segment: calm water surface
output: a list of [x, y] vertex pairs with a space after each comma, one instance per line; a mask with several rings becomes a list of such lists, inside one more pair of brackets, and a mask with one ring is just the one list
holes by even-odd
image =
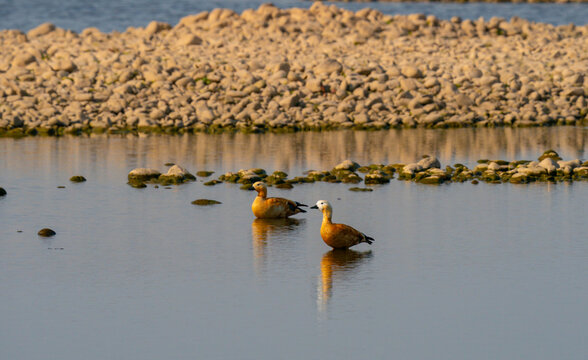
[[[155, 20], [176, 24], [183, 16], [219, 8], [228, 8], [240, 13], [246, 9], [257, 8], [268, 0], [217, 0], [209, 1], [177, 0], [172, 2], [159, 0], [96, 0], [92, 1], [70, 0], [0, 0], [0, 29], [18, 29], [27, 31], [45, 22], [50, 22], [60, 27], [79, 32], [88, 27], [96, 27], [104, 31], [123, 31], [130, 26], [146, 26], [150, 21]], [[416, 13], [433, 14], [442, 19], [449, 19], [453, 16], [459, 16], [465, 19], [490, 18], [495, 16], [507, 19], [516, 16], [533, 21], [560, 25], [572, 23], [583, 26], [588, 21], [588, 3], [558, 4], [514, 3], [472, 3], [468, 4], [452, 3], [413, 3], [409, 2], [401, 3], [373, 2], [364, 3], [342, 2], [329, 2], [340, 7], [356, 11], [366, 7], [375, 8], [386, 14], [407, 14]], [[301, 0], [276, 0], [271, 2], [282, 9], [294, 7], [307, 8], [314, 2]]]
[[[320, 359], [353, 358], [386, 359], [585, 359], [588, 352], [588, 249], [586, 215], [587, 184], [473, 185], [468, 183], [431, 186], [396, 181], [361, 195], [347, 190], [351, 185], [315, 183], [284, 190], [270, 188], [270, 195], [284, 196], [309, 204], [325, 198], [334, 204], [334, 220], [351, 224], [377, 239], [372, 246], [362, 244], [347, 252], [331, 252], [319, 237], [321, 215], [315, 209], [287, 221], [255, 221], [249, 207], [254, 195], [231, 184], [203, 187], [202, 180], [176, 187], [136, 189], [126, 186], [126, 175], [133, 167], [148, 166], [164, 170], [166, 161], [177, 162], [192, 171], [211, 170], [221, 173], [256, 166], [270, 171], [282, 169], [294, 177], [309, 169], [328, 169], [348, 157], [363, 164], [414, 161], [424, 154], [436, 154], [444, 165], [460, 162], [472, 166], [477, 159], [534, 159], [548, 148], [554, 148], [566, 159], [586, 157], [587, 128], [560, 127], [547, 129], [467, 129], [443, 131], [334, 132], [293, 134], [176, 136], [0, 139], [0, 183], [9, 193], [0, 203], [0, 358], [13, 360], [60, 359]], [[212, 207], [197, 207], [189, 203], [196, 198], [218, 199], [223, 204]], [[40, 239], [35, 232], [48, 225], [58, 233], [51, 239]], [[83, 174], [89, 181], [79, 184], [68, 183], [69, 176]]]

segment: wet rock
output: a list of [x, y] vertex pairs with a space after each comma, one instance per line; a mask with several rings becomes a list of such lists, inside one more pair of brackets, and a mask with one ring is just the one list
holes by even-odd
[[364, 182], [366, 185], [371, 184], [380, 184], [389, 183], [390, 181], [390, 175], [387, 173], [383, 171], [379, 170], [369, 170], [371, 171], [367, 174], [366, 174], [364, 178]]
[[348, 159], [346, 160], [345, 160], [341, 163], [335, 166], [334, 170], [348, 170], [353, 171], [357, 170], [360, 166], [359, 164]]
[[133, 180], [142, 181], [148, 181], [154, 179], [156, 179], [162, 174], [157, 170], [149, 168], [137, 168], [132, 170], [131, 170], [128, 175], [128, 179], [129, 181]]
[[7, 193], [5, 189], [1, 187], [0, 188], [0, 196], [4, 196], [8, 194]]
[[212, 205], [221, 204], [221, 202], [215, 200], [205, 199], [198, 199], [191, 202], [192, 204], [200, 206], [205, 206]]
[[50, 237], [56, 235], [56, 232], [53, 230], [49, 228], [44, 228], [40, 230], [39, 229], [38, 235], [42, 237]]
[[158, 178], [158, 182], [164, 185], [175, 184], [179, 184], [187, 181], [191, 181], [196, 180], [196, 177], [190, 173], [184, 168], [178, 165], [174, 165], [169, 168], [166, 174], [161, 174]]
[[281, 183], [283, 184], [278, 184], [274, 187], [281, 189], [292, 189], [294, 186], [290, 183]]
[[370, 188], [367, 188], [353, 187], [348, 189], [349, 191], [360, 192], [371, 192], [374, 190]]
[[215, 171], [198, 171], [196, 174], [196, 176], [201, 177], [207, 177], [211, 176], [214, 172]]
[[213, 180], [203, 183], [203, 185], [208, 186], [213, 186], [217, 184], [223, 183], [223, 181], [217, 180]]
[[538, 159], [538, 161], [541, 161], [545, 159], [546, 158], [550, 158], [556, 161], [562, 160], [562, 159], [556, 151], [552, 150], [546, 150]]
[[551, 157], [545, 157], [537, 166], [544, 168], [547, 172], [548, 173], [553, 173], [557, 171], [560, 167], [558, 163]]
[[143, 181], [136, 179], [129, 179], [128, 183], [126, 183], [132, 187], [137, 188], [146, 188], [147, 186]]
[[85, 182], [86, 180], [85, 176], [77, 175], [76, 176], [72, 176], [69, 180], [72, 182], [77, 182], [77, 183], [81, 182]]

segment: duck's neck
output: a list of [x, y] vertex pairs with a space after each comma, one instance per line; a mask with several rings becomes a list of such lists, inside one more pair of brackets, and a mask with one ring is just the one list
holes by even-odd
[[332, 210], [328, 208], [323, 210], [323, 223], [332, 223]]
[[267, 195], [267, 190], [262, 190], [258, 191], [258, 197], [263, 198], [261, 199], [266, 199]]

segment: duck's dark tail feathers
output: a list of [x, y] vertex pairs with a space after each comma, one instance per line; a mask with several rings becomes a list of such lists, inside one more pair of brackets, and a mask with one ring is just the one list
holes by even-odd
[[306, 210], [303, 209], [299, 207], [295, 208], [300, 212], [302, 213], [306, 213]]
[[375, 239], [371, 237], [364, 234], [362, 234], [364, 237], [364, 242], [365, 242], [371, 245], [375, 240]]
[[295, 202], [298, 207], [304, 206], [302, 207], [307, 207], [309, 206], [298, 202]]

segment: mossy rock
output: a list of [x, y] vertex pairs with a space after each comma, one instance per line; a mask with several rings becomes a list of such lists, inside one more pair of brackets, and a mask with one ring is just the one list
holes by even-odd
[[146, 188], [147, 186], [143, 181], [133, 179], [128, 181], [130, 182], [126, 183], [132, 187], [137, 188]]
[[444, 181], [443, 177], [434, 175], [430, 176], [428, 176], [420, 178], [417, 182], [423, 184], [428, 184], [435, 185], [442, 184]]
[[251, 169], [249, 170], [258, 175], [267, 175], [266, 171], [264, 169], [258, 168], [253, 168], [255, 169]]
[[510, 179], [509, 182], [515, 184], [524, 184], [530, 182], [531, 180], [529, 176], [524, 174], [517, 173], [510, 177]]
[[77, 175], [76, 176], [72, 176], [69, 180], [72, 182], [76, 182], [77, 183], [81, 182], [85, 182], [86, 180], [85, 176]]
[[157, 180], [158, 183], [165, 186], [168, 185], [176, 185], [184, 183], [184, 182], [188, 180], [186, 179], [182, 176], [170, 176], [162, 174]]
[[546, 151], [538, 158], [538, 161], [541, 161], [545, 159], [546, 158], [550, 158], [556, 161], [562, 160], [562, 159], [557, 152], [551, 149]]
[[348, 189], [349, 191], [360, 192], [371, 192], [374, 190], [370, 188], [367, 188], [353, 187]]
[[5, 189], [1, 187], [0, 188], [0, 196], [4, 196], [8, 194], [7, 193]]
[[172, 162], [168, 162], [163, 165], [166, 166], [170, 167], [175, 165], [176, 164]]
[[491, 161], [487, 159], [481, 159], [476, 161], [478, 162], [476, 163], [481, 164], [487, 164]]
[[212, 205], [221, 204], [221, 202], [215, 200], [205, 199], [198, 199], [193, 201], [190, 203], [195, 205], [202, 206], [207, 206]]
[[354, 173], [352, 173], [340, 179], [342, 183], [349, 183], [356, 184], [362, 181], [361, 177], [358, 175]]
[[211, 176], [214, 172], [215, 171], [198, 171], [196, 174], [196, 176], [201, 177], [207, 177]]
[[292, 189], [294, 186], [292, 184], [288, 183], [284, 183], [286, 182], [279, 184], [275, 186], [276, 188], [283, 189]]
[[501, 181], [501, 177], [493, 171], [486, 171], [480, 176], [480, 180], [487, 182]]
[[496, 163], [498, 165], [502, 166], [506, 165], [510, 165], [510, 162], [509, 161], [501, 160], [493, 160], [492, 162]]
[[272, 174], [264, 179], [264, 181], [268, 184], [272, 185], [276, 185], [285, 183], [285, 178], [281, 177], [276, 177], [276, 176]]
[[528, 160], [517, 160], [509, 163], [509, 165], [515, 168], [520, 165], [526, 165], [530, 163], [532, 161]]
[[479, 181], [475, 179], [471, 181], [471, 184], [476, 185], [480, 184], [479, 183]]
[[282, 179], [286, 179], [288, 176], [288, 174], [283, 171], [274, 171], [271, 176], [272, 176], [276, 178]]
[[207, 186], [211, 186], [222, 183], [222, 181], [218, 180], [214, 179], [216, 180], [212, 180], [204, 183], [203, 185]]
[[392, 175], [397, 172], [397, 170], [394, 166], [390, 165], [386, 165], [381, 168], [381, 170], [390, 175]]
[[56, 232], [53, 230], [49, 228], [44, 228], [40, 230], [39, 229], [38, 235], [42, 237], [50, 237], [56, 235]]
[[240, 189], [243, 190], [254, 190], [253, 186], [250, 184], [244, 184], [240, 186]]
[[224, 174], [219, 177], [219, 180], [226, 182], [233, 183], [237, 183], [237, 182], [240, 178], [240, 176], [238, 174], [229, 172]]
[[464, 165], [460, 163], [456, 163], [455, 165], [454, 163], [454, 168], [457, 170], [463, 171], [464, 169], [468, 169], [467, 166]]
[[355, 170], [361, 173], [366, 173], [370, 171], [371, 170], [369, 166], [362, 166], [356, 169], [358, 170]]

